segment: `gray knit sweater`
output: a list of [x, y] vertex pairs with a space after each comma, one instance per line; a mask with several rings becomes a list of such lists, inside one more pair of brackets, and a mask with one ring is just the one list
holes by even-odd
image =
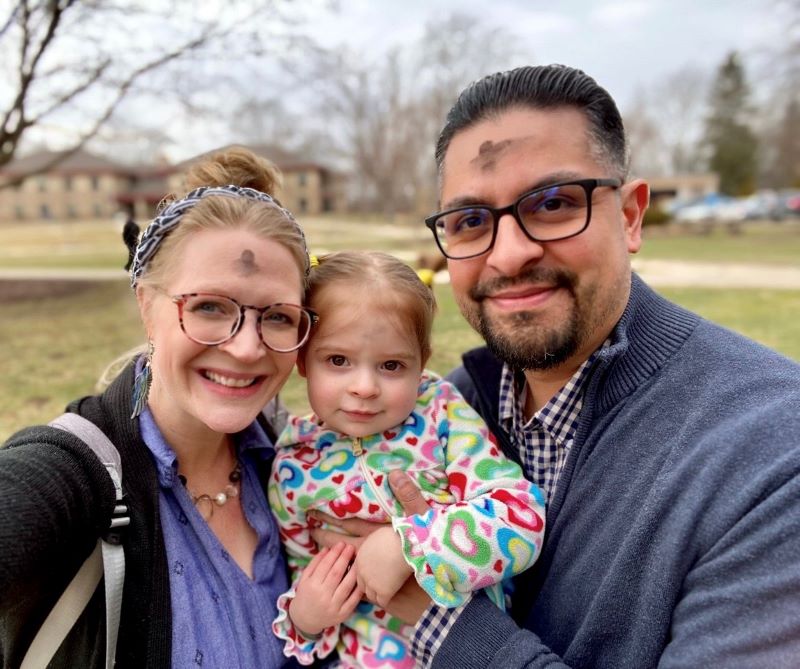
[[[541, 557], [516, 583], [514, 621], [478, 596], [458, 619], [434, 660], [433, 667], [595, 667], [643, 669], [650, 667], [800, 667], [800, 365], [665, 301], [634, 276], [630, 303], [588, 380], [579, 428], [547, 516], [547, 533]], [[501, 439], [508, 455], [519, 460], [496, 422], [500, 363], [483, 348], [467, 354], [452, 378]]]

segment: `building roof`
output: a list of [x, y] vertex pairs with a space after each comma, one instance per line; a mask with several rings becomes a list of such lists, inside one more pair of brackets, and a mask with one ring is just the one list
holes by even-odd
[[649, 177], [647, 180], [651, 190], [657, 190], [674, 189], [680, 187], [706, 187], [717, 190], [719, 182], [719, 175], [716, 173], [688, 173], [669, 176], [655, 177]]
[[316, 170], [324, 172], [331, 172], [329, 168], [322, 164], [273, 145], [255, 145], [231, 144], [199, 154], [176, 164], [144, 165], [125, 165], [94, 154], [82, 148], [74, 152], [64, 151], [39, 151], [16, 159], [0, 169], [0, 174], [10, 178], [44, 171], [48, 174], [61, 176], [76, 175], [97, 175], [112, 174], [122, 176], [136, 176], [140, 178], [163, 178], [171, 174], [185, 172], [189, 165], [213, 153], [235, 146], [243, 146], [276, 164], [282, 172], [287, 173], [305, 170]]
[[274, 145], [262, 144], [230, 144], [201, 153], [174, 165], [174, 171], [185, 171], [189, 165], [214, 153], [238, 146], [248, 149], [257, 155], [272, 162], [284, 173], [305, 170], [317, 170], [325, 172], [331, 171], [325, 165]]
[[106, 174], [127, 175], [132, 172], [129, 168], [120, 164], [82, 149], [73, 152], [67, 151], [56, 152], [50, 151], [39, 151], [14, 160], [3, 167], [0, 171], [4, 176], [11, 177], [29, 174], [44, 170], [49, 174], [62, 175], [102, 175]]

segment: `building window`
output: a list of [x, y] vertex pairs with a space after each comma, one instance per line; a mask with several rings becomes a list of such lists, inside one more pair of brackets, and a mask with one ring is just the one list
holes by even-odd
[[73, 183], [72, 181], [72, 177], [68, 176], [64, 178], [64, 183], [65, 191], [67, 191], [68, 192], [72, 190]]
[[52, 218], [52, 215], [48, 205], [47, 204], [43, 204], [40, 208], [40, 215], [42, 219], [48, 219]]
[[96, 218], [100, 218], [104, 217], [104, 212], [102, 206], [98, 204], [95, 204], [93, 208], [94, 214]]
[[68, 205], [67, 208], [67, 216], [68, 218], [73, 220], [77, 218], [77, 212], [74, 206], [72, 205]]
[[47, 189], [47, 179], [44, 177], [40, 177], [37, 179], [37, 183], [39, 192], [45, 192]]
[[21, 221], [26, 219], [25, 218], [25, 211], [23, 207], [18, 205], [15, 208], [15, 213], [16, 219]]
[[300, 198], [298, 202], [298, 208], [300, 212], [306, 212], [307, 210], [307, 202], [306, 198]]
[[99, 190], [99, 178], [96, 176], [92, 176], [91, 179], [91, 188], [94, 192], [95, 191]]
[[302, 187], [306, 185], [307, 181], [307, 177], [305, 172], [300, 172], [298, 175], [298, 185]]

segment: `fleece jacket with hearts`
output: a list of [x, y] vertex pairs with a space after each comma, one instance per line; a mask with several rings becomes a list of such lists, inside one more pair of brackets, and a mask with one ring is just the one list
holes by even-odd
[[[292, 419], [279, 439], [268, 494], [288, 556], [294, 583], [317, 550], [310, 533], [314, 524], [306, 515], [313, 509], [338, 518], [359, 518], [380, 523], [391, 523], [401, 540], [403, 553], [421, 587], [439, 604], [452, 608], [463, 603], [467, 593], [484, 588], [492, 601], [502, 607], [502, 581], [530, 567], [539, 555], [544, 529], [544, 500], [541, 490], [525, 479], [519, 466], [504, 456], [482, 420], [450, 383], [426, 371], [420, 382], [415, 410], [401, 425], [379, 434], [356, 439], [325, 428], [316, 416]], [[343, 663], [364, 667], [414, 667], [407, 643], [412, 629], [379, 607], [363, 600], [346, 622], [329, 627], [316, 639], [307, 638], [291, 624], [288, 611], [294, 588], [279, 599], [279, 613], [272, 630], [286, 641], [285, 652], [305, 665], [337, 649]], [[430, 507], [425, 514], [406, 516], [388, 485], [388, 473], [396, 469], [404, 470], [417, 484]]]

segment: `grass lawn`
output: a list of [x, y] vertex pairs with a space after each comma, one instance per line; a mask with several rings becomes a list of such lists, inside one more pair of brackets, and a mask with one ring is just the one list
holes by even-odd
[[[144, 342], [133, 294], [124, 280], [70, 285], [70, 294], [57, 297], [0, 302], [0, 363], [3, 373], [0, 389], [0, 442], [25, 425], [46, 421], [60, 413], [69, 400], [93, 392], [94, 385], [107, 365], [125, 351]], [[781, 351], [800, 361], [800, 291], [671, 289], [662, 291], [665, 295], [706, 316]], [[462, 352], [480, 343], [480, 339], [461, 318], [447, 285], [435, 287], [440, 306], [434, 329], [434, 352], [428, 367], [444, 374], [458, 363]], [[307, 406], [302, 381], [294, 375], [281, 395], [293, 411], [303, 412]], [[0, 293], [9, 290], [0, 281]]]
[[60, 413], [68, 400], [93, 392], [94, 385], [107, 365], [119, 355], [143, 341], [142, 330], [133, 293], [124, 281], [75, 284], [72, 295], [31, 300], [0, 302], [0, 366], [3, 372], [0, 388], [0, 440], [5, 440], [15, 429], [31, 423], [46, 421]]
[[743, 225], [740, 234], [733, 234], [724, 227], [716, 227], [707, 234], [701, 234], [698, 228], [673, 226], [644, 228], [644, 243], [640, 256], [645, 259], [663, 259], [715, 263], [737, 263], [800, 266], [800, 219], [778, 223], [756, 222]]
[[800, 290], [730, 289], [660, 288], [659, 293], [714, 322], [718, 323], [747, 336], [800, 362]]
[[[3, 373], [0, 389], [0, 441], [22, 426], [47, 420], [60, 412], [68, 400], [93, 391], [95, 383], [107, 364], [125, 351], [143, 342], [135, 301], [125, 281], [110, 281], [93, 284], [63, 284], [60, 297], [9, 300], [12, 284], [0, 284], [0, 363]], [[122, 268], [127, 257], [118, 223], [52, 223], [42, 224], [0, 225], [0, 268]], [[800, 290], [758, 290], [666, 289], [661, 292], [697, 312], [800, 360]], [[716, 229], [706, 236], [673, 227], [646, 229], [642, 257], [717, 262], [742, 262], [772, 265], [797, 264], [800, 257], [800, 221], [777, 224], [747, 224], [739, 235]], [[307, 218], [303, 222], [313, 254], [349, 248], [383, 248], [411, 263], [421, 253], [436, 253], [429, 231], [417, 220], [406, 219], [390, 224], [377, 218]], [[463, 322], [446, 285], [436, 289], [441, 309], [434, 328], [434, 352], [428, 367], [443, 374], [458, 363], [461, 352], [480, 343], [477, 335]], [[294, 411], [304, 411], [307, 405], [301, 380], [293, 376], [281, 396]], [[35, 284], [26, 284], [24, 290], [33, 290]]]
[[[640, 256], [645, 259], [678, 259], [686, 261], [788, 265], [797, 266], [800, 262], [800, 220], [780, 223], [747, 223], [740, 234], [734, 235], [722, 228], [715, 228], [709, 235], [700, 234], [697, 228], [671, 226], [646, 228], [644, 233], [645, 243]], [[47, 268], [122, 268], [127, 258], [127, 252], [121, 240], [121, 226], [117, 223], [53, 223], [43, 224], [0, 225], [0, 268], [40, 267]], [[392, 224], [377, 218], [316, 217], [304, 219], [303, 223], [312, 253], [320, 254], [341, 249], [381, 249], [388, 250], [411, 262], [420, 252], [437, 253], [428, 229], [419, 220], [404, 218]]]
[[[53, 222], [7, 225], [0, 225], [0, 268], [38, 267], [43, 268], [122, 268], [127, 260], [127, 250], [122, 242], [121, 225], [115, 222], [77, 222], [63, 223]], [[321, 254], [337, 250], [381, 248], [386, 249], [408, 260], [412, 260], [421, 252], [435, 252], [435, 246], [429, 231], [421, 222], [402, 219], [394, 223], [368, 218], [358, 220], [333, 217], [305, 218], [303, 225], [312, 253]]]

